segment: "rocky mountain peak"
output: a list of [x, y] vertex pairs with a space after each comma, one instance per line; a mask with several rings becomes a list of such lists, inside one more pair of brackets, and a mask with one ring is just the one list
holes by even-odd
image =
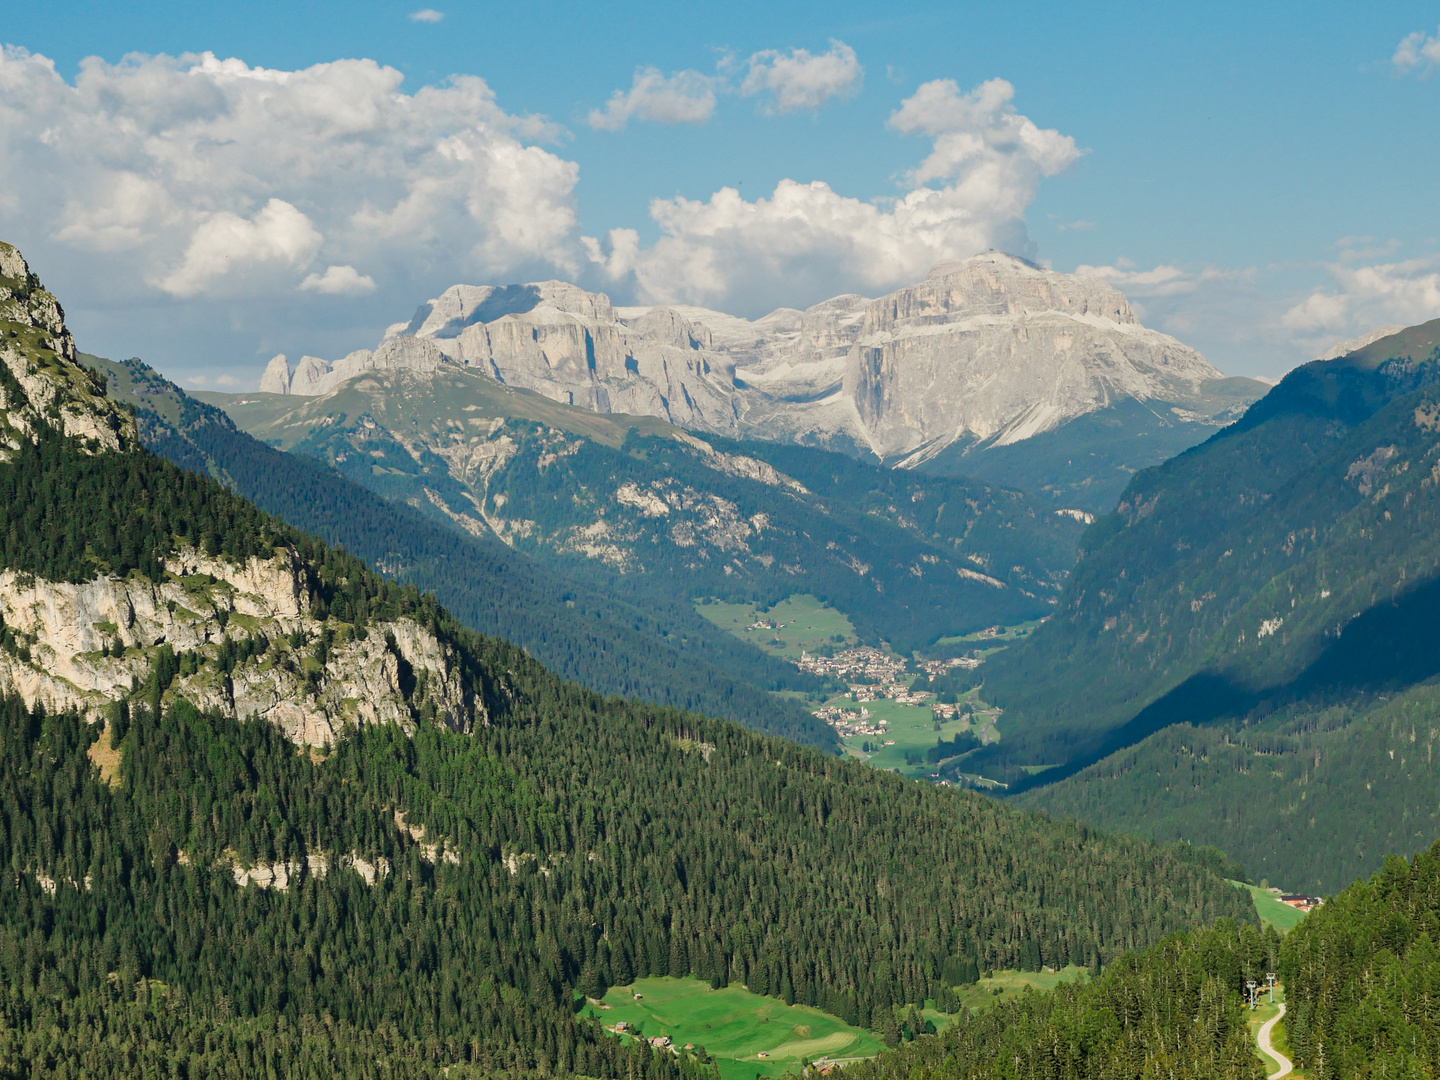
[[0, 242], [0, 461], [5, 459], [44, 426], [81, 439], [89, 451], [118, 450], [135, 444], [133, 419], [106, 397], [104, 380], [81, 365], [60, 304], [41, 284], [16, 247]]
[[608, 297], [559, 280], [497, 286], [456, 285], [421, 306], [409, 323], [394, 325], [375, 353], [357, 353], [331, 364], [306, 359], [292, 377], [273, 361], [264, 385], [275, 392], [320, 394], [371, 367], [414, 366], [434, 371], [444, 361], [478, 368], [500, 382], [594, 411], [656, 416], [689, 428], [723, 435], [863, 448], [886, 458], [922, 460], [950, 446], [1009, 445], [1124, 400], [1161, 401], [1193, 418], [1212, 414], [1203, 388], [1224, 378], [1200, 353], [1140, 324], [1123, 294], [1103, 279], [1058, 273], [1002, 251], [935, 265], [923, 281], [875, 299], [847, 293], [800, 310], [782, 307], [755, 321], [695, 306], [614, 307]]

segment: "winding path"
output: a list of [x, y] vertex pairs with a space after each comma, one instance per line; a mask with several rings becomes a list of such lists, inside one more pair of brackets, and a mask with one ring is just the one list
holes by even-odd
[[1279, 1080], [1292, 1072], [1293, 1063], [1273, 1047], [1270, 1040], [1271, 1032], [1280, 1019], [1285, 1015], [1286, 1005], [1282, 1002], [1276, 1015], [1262, 1025], [1257, 1034], [1257, 1043], [1261, 1052], [1278, 1063], [1277, 1071], [1270, 1073], [1267, 1080]]

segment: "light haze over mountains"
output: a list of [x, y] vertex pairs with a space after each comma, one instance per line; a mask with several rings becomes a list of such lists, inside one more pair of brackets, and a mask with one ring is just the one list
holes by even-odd
[[409, 323], [394, 324], [376, 349], [356, 351], [332, 363], [306, 355], [292, 371], [283, 355], [272, 360], [260, 387], [263, 392], [322, 395], [368, 370], [434, 370], [447, 361], [478, 368], [502, 383], [596, 412], [654, 416], [686, 428], [733, 437], [784, 441], [856, 451], [910, 468], [952, 454], [1013, 446], [1090, 414], [1138, 402], [1156, 423], [1215, 429], [1265, 390], [1254, 380], [1229, 380], [1194, 349], [1140, 324], [1123, 293], [1099, 278], [1060, 274], [1011, 255], [993, 251], [934, 267], [924, 281], [873, 300], [855, 294], [838, 296], [802, 311], [783, 307], [754, 321], [695, 306], [616, 307], [604, 296], [558, 280], [500, 287], [456, 285], [421, 306]]

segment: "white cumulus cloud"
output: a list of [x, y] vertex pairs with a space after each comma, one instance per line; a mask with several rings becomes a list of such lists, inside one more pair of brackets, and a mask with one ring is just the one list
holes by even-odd
[[1427, 73], [1440, 63], [1440, 30], [1434, 36], [1427, 36], [1424, 32], [1418, 31], [1406, 36], [1398, 45], [1392, 57], [1392, 63], [1398, 72], [1406, 73], [1421, 67]]
[[723, 80], [692, 70], [684, 70], [666, 76], [654, 67], [642, 67], [635, 72], [629, 91], [615, 90], [603, 109], [590, 110], [588, 124], [595, 129], [614, 131], [622, 130], [631, 118], [667, 124], [704, 123], [710, 119], [716, 107], [716, 90]]
[[190, 297], [209, 288], [218, 280], [250, 268], [272, 263], [290, 267], [307, 264], [321, 245], [323, 239], [306, 216], [289, 203], [273, 197], [250, 220], [227, 211], [208, 215], [194, 230], [180, 266], [157, 282], [161, 288], [177, 297]]
[[444, 18], [444, 13], [436, 10], [427, 8], [410, 13], [408, 17], [411, 21], [432, 24], [441, 22]]
[[1034, 252], [1022, 217], [1042, 178], [1067, 168], [1080, 154], [1071, 137], [1040, 128], [1013, 108], [1011, 84], [995, 79], [964, 95], [951, 80], [924, 84], [889, 120], [897, 131], [930, 136], [933, 151], [909, 179], [913, 189], [897, 199], [867, 201], [840, 194], [823, 182], [781, 181], [770, 196], [750, 201], [728, 186], [706, 200], [654, 199], [650, 211], [662, 234], [653, 247], [642, 249], [634, 230], [612, 230], [604, 244], [590, 237], [585, 243], [591, 258], [613, 280], [632, 280], [639, 295], [653, 302], [705, 303], [759, 313], [781, 304], [805, 305], [842, 291], [879, 292], [920, 279], [932, 264], [996, 247], [1027, 256]]
[[326, 295], [362, 295], [376, 291], [376, 284], [372, 277], [360, 274], [354, 267], [347, 265], [330, 265], [323, 274], [311, 273], [300, 283], [301, 291], [313, 291]]
[[817, 108], [832, 99], [846, 100], [858, 93], [863, 82], [863, 70], [852, 47], [832, 38], [830, 50], [816, 56], [801, 48], [794, 48], [787, 54], [772, 50], [754, 53], [747, 62], [748, 71], [740, 86], [740, 94], [747, 95], [766, 93], [770, 95], [769, 110], [780, 113]]
[[[507, 115], [483, 80], [468, 75], [406, 93], [401, 72], [368, 60], [342, 60], [293, 71], [265, 69], [210, 55], [130, 56], [118, 64], [87, 58], [72, 83], [60, 76], [49, 59], [14, 46], [0, 50], [0, 228], [60, 287], [84, 330], [87, 309], [101, 321], [184, 298], [187, 318], [224, 327], [260, 319], [253, 300], [293, 298], [299, 288], [340, 297], [386, 287], [408, 298], [443, 283], [577, 272], [582, 263], [573, 193], [578, 167], [537, 144], [556, 130], [542, 119]], [[231, 304], [227, 315], [202, 315], [205, 303]], [[377, 267], [378, 281], [353, 271], [354, 266]], [[273, 308], [264, 325], [280, 326]], [[169, 324], [152, 314], [147, 325]]]
[[1316, 289], [1286, 311], [1282, 321], [1286, 327], [1301, 334], [1348, 336], [1384, 324], [1415, 324], [1440, 317], [1440, 258], [1433, 257], [1358, 266], [1342, 260], [1327, 267], [1333, 281], [1333, 287]]

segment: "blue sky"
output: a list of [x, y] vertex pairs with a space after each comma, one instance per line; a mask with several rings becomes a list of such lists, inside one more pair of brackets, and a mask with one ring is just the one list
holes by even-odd
[[[1015, 248], [1060, 270], [1102, 273], [1127, 293], [1148, 322], [1199, 348], [1227, 372], [1277, 375], [1338, 339], [1377, 325], [1440, 317], [1440, 44], [1440, 4], [775, 4], [678, 5], [464, 4], [430, 0], [440, 18], [413, 19], [421, 3], [148, 5], [141, 13], [98, 4], [36, 4], [8, 13], [0, 37], [10, 50], [0, 73], [0, 224], [65, 302], [82, 349], [144, 357], [191, 385], [251, 385], [273, 351], [334, 357], [373, 343], [385, 326], [449, 284], [566, 276], [626, 301], [685, 300], [756, 316], [773, 302], [802, 306], [843, 290], [875, 295], [922, 275], [932, 253], [963, 258], [976, 245]], [[898, 221], [892, 201], [921, 192], [948, 217], [928, 232]], [[592, 118], [617, 91], [630, 95], [642, 70], [668, 99], [631, 94], [632, 114]], [[296, 81], [257, 76], [359, 59], [375, 64]], [[369, 93], [394, 115], [348, 116], [349, 103]], [[210, 52], [217, 62], [196, 75], [196, 62], [153, 60]], [[945, 155], [972, 137], [986, 142], [979, 155]], [[93, 57], [89, 91], [74, 90], [84, 58]], [[783, 211], [777, 184], [794, 181]]]

